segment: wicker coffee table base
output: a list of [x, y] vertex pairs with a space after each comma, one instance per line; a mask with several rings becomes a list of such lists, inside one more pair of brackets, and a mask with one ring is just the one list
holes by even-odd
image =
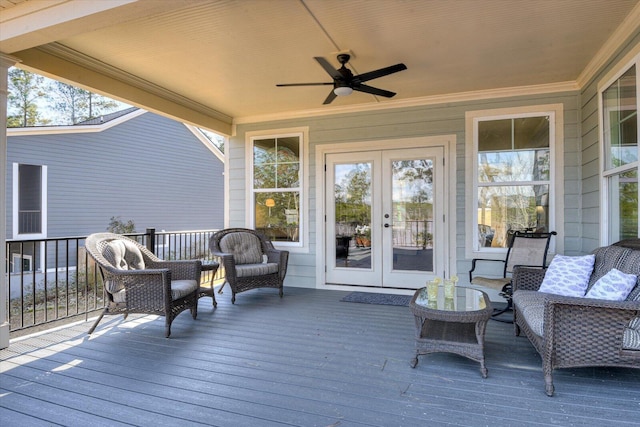
[[443, 321], [427, 319], [416, 316], [416, 326], [420, 332], [416, 339], [416, 353], [415, 358], [411, 360], [410, 365], [414, 369], [417, 365], [419, 356], [431, 353], [442, 352], [453, 353], [463, 356], [480, 363], [480, 370], [483, 378], [487, 378], [488, 372], [485, 364], [484, 351], [484, 333], [488, 319], [479, 320], [473, 323], [464, 323], [449, 321]]

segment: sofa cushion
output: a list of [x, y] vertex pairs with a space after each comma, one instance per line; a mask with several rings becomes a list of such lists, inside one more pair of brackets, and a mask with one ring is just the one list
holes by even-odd
[[614, 268], [599, 279], [589, 290], [585, 296], [587, 298], [591, 298], [616, 301], [621, 301], [625, 299], [636, 284], [638, 277], [634, 274], [626, 274], [615, 268]]
[[225, 235], [220, 241], [220, 248], [223, 252], [233, 254], [234, 260], [237, 265], [248, 264], [255, 264], [262, 263], [263, 259], [260, 240], [257, 236], [247, 232], [236, 232]]
[[534, 333], [539, 336], [543, 336], [544, 320], [544, 302], [545, 294], [535, 291], [518, 290], [513, 295], [513, 303], [518, 307], [519, 311], [526, 322]]
[[553, 259], [546, 272], [542, 283], [539, 289], [540, 292], [548, 293], [566, 296], [574, 296], [581, 297], [585, 294], [593, 268], [595, 259], [595, 255], [592, 254], [583, 256], [572, 256], [556, 255]]

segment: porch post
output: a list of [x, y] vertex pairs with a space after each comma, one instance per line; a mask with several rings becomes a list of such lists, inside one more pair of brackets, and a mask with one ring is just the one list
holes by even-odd
[[0, 127], [0, 163], [0, 202], [0, 240], [2, 243], [0, 246], [0, 349], [5, 348], [9, 346], [9, 335], [10, 327], [7, 308], [9, 299], [6, 265], [7, 256], [6, 251], [7, 230], [6, 211], [6, 202], [7, 198], [6, 189], [7, 163], [7, 109], [8, 87], [8, 69], [19, 61], [19, 59], [0, 53]]

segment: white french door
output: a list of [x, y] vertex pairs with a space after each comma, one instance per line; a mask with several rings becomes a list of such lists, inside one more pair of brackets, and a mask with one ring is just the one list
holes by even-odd
[[401, 288], [418, 288], [435, 275], [443, 276], [445, 266], [444, 187], [444, 149], [440, 147], [395, 149], [346, 153], [326, 154], [325, 198], [326, 220], [325, 239], [326, 283]]

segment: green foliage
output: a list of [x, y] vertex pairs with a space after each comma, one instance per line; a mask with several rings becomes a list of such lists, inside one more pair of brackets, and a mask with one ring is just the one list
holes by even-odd
[[112, 100], [83, 89], [57, 81], [53, 81], [50, 85], [52, 95], [56, 111], [62, 114], [67, 124], [75, 124], [90, 119], [106, 112], [112, 110], [118, 106], [116, 102]]
[[122, 234], [135, 233], [135, 225], [133, 220], [129, 220], [126, 222], [124, 222], [121, 217], [111, 216], [109, 226], [107, 227], [107, 231], [118, 234]]
[[21, 127], [45, 125], [51, 121], [41, 117], [38, 108], [37, 101], [47, 99], [47, 94], [44, 89], [44, 77], [16, 68], [11, 68], [8, 72], [8, 106], [10, 110], [7, 119], [7, 127]]

